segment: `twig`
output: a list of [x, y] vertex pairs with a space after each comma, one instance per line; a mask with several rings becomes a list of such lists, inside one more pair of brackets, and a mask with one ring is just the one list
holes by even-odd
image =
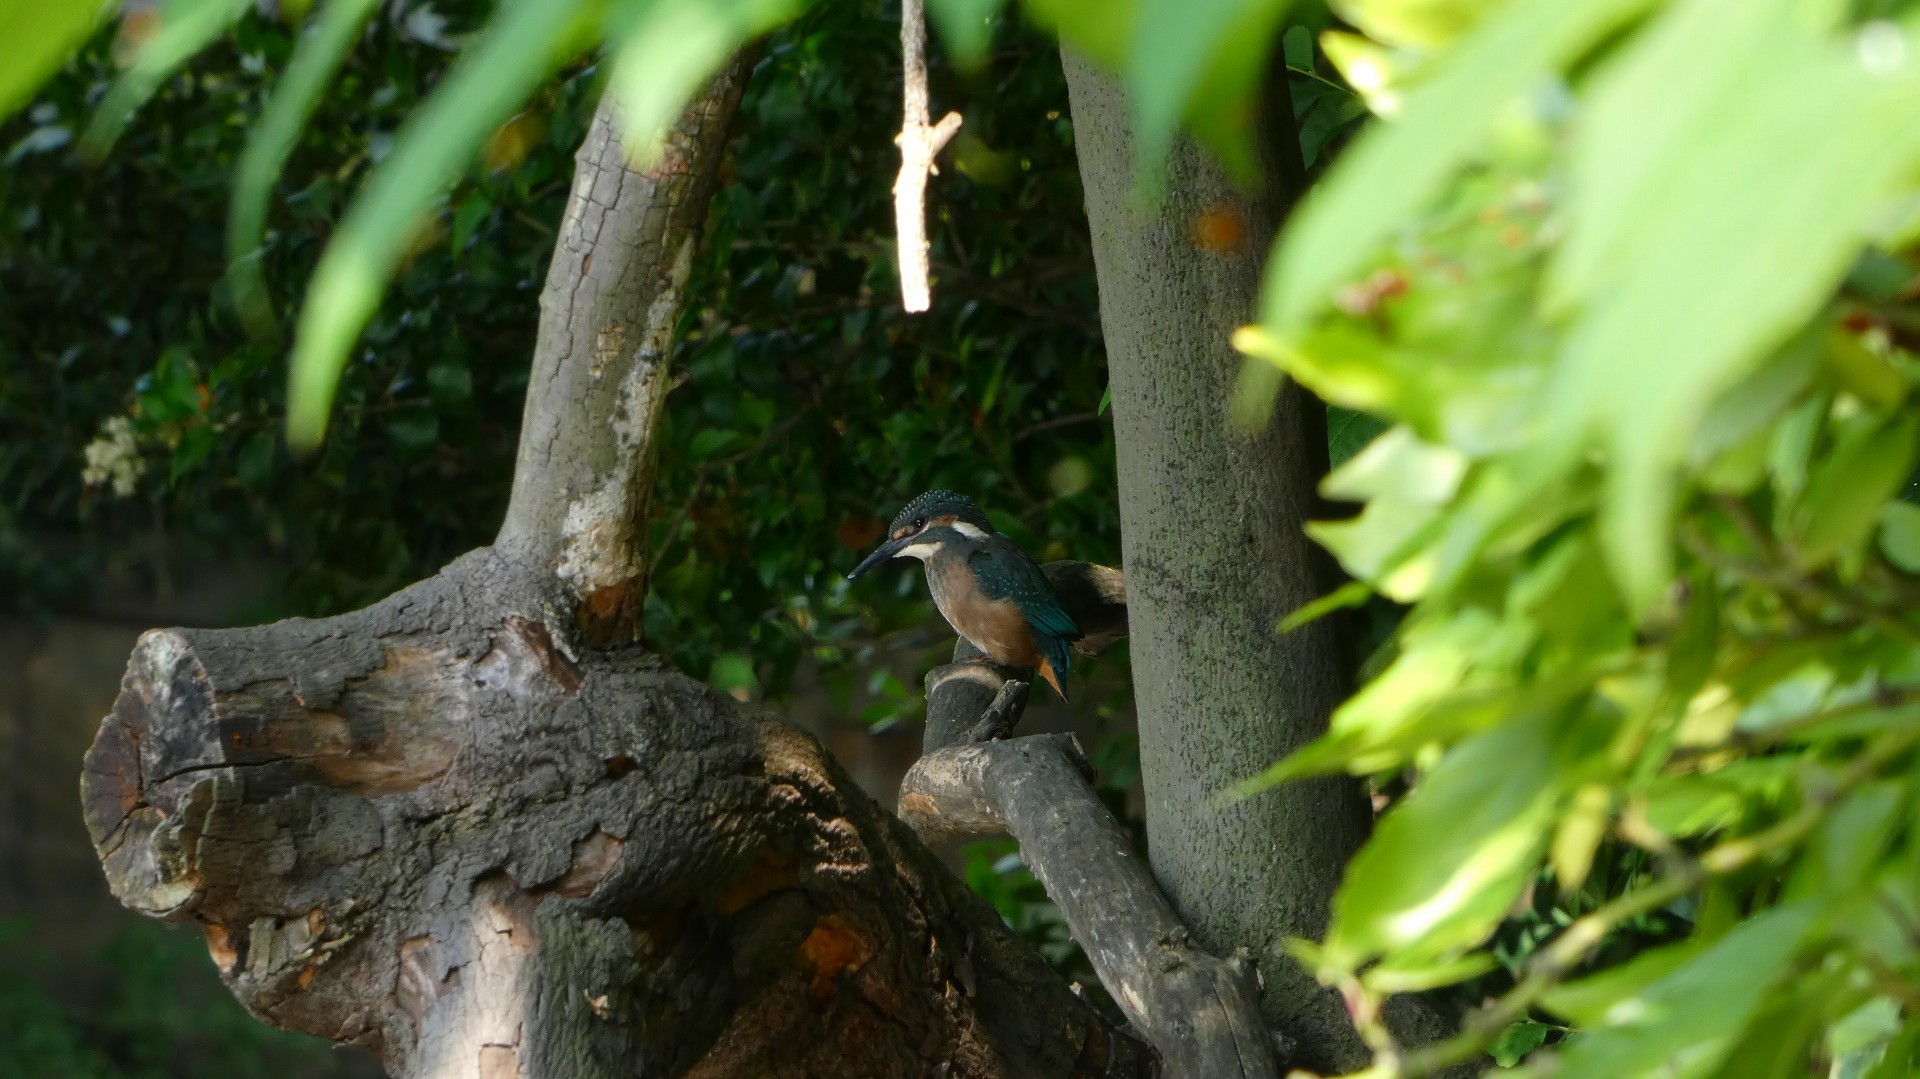
[[1014, 435], [1012, 441], [1018, 442], [1047, 431], [1080, 424], [1097, 422], [1101, 417], [1101, 413], [1090, 411], [1059, 416], [1038, 422], [1023, 429]]
[[924, 0], [902, 0], [901, 35], [904, 70], [904, 110], [902, 130], [896, 140], [901, 149], [902, 165], [894, 190], [903, 309], [910, 313], [925, 312], [930, 306], [930, 284], [924, 214], [925, 191], [929, 175], [937, 171], [933, 159], [961, 126], [961, 114], [949, 111], [935, 126], [929, 126], [925, 36]]
[[1753, 753], [1794, 741], [1807, 731], [1836, 721], [1870, 715], [1877, 712], [1894, 712], [1915, 702], [1911, 694], [1881, 687], [1869, 698], [1834, 707], [1816, 710], [1778, 721], [1756, 731], [1733, 730], [1723, 741], [1710, 745], [1680, 747], [1673, 752], [1669, 764], [1681, 765], [1730, 753]]

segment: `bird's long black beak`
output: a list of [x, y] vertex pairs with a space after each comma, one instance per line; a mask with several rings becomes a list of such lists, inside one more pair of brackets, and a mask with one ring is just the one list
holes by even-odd
[[849, 580], [854, 579], [878, 565], [897, 556], [908, 544], [912, 537], [899, 539], [890, 539], [874, 550], [847, 575]]

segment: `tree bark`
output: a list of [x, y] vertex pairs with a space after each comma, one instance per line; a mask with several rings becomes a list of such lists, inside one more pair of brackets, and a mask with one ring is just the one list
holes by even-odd
[[645, 508], [668, 339], [684, 299], [685, 269], [748, 64], [739, 61], [713, 81], [652, 170], [629, 169], [604, 111], [587, 141], [547, 289], [511, 508], [498, 541], [362, 612], [237, 630], [156, 630], [143, 636], [83, 766], [83, 812], [113, 893], [136, 911], [200, 927], [230, 989], [261, 1020], [374, 1049], [397, 1077], [589, 1079], [616, 1076], [1150, 1076], [1153, 1055], [1071, 990], [897, 820], [862, 794], [808, 737], [672, 671], [631, 641], [643, 585]]
[[646, 586], [647, 514], [659, 450], [653, 437], [667, 396], [672, 344], [727, 132], [754, 64], [751, 53], [734, 60], [668, 135], [656, 165], [644, 171], [631, 168], [619, 140], [618, 106], [609, 99], [599, 108], [576, 156], [576, 175], [541, 299], [541, 314], [509, 507], [495, 547], [510, 557], [553, 573], [555, 586], [575, 599], [576, 621], [589, 647], [609, 647], [637, 641]]
[[[1295, 783], [1225, 807], [1214, 801], [1221, 792], [1318, 735], [1349, 688], [1351, 659], [1336, 625], [1324, 622], [1281, 636], [1275, 626], [1286, 614], [1338, 586], [1338, 569], [1301, 529], [1318, 508], [1317, 483], [1328, 467], [1324, 410], [1297, 384], [1279, 388], [1273, 412], [1250, 433], [1235, 434], [1228, 419], [1241, 364], [1228, 335], [1255, 314], [1263, 257], [1297, 188], [1273, 182], [1260, 194], [1239, 192], [1206, 154], [1183, 140], [1170, 157], [1166, 201], [1151, 215], [1134, 212], [1131, 137], [1126, 98], [1110, 78], [1063, 49], [1075, 134], [1091, 227], [1112, 397], [1147, 826], [1153, 871], [1206, 948], [1218, 954], [1249, 947], [1260, 963], [1265, 1010], [1276, 1026], [1299, 1042], [1299, 1063], [1321, 1070], [1361, 1066], [1367, 1055], [1341, 1001], [1280, 950], [1288, 937], [1320, 938], [1344, 864], [1368, 834], [1369, 811], [1356, 782], [1342, 777]], [[1290, 109], [1260, 133], [1268, 177], [1299, 176]], [[1224, 220], [1238, 244], [1203, 243], [1195, 228], [1204, 219]]]

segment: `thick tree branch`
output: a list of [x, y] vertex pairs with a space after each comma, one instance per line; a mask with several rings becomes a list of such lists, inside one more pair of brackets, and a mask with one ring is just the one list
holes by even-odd
[[1149, 1076], [1152, 1056], [1077, 997], [905, 828], [854, 786], [805, 734], [758, 716], [635, 649], [566, 655], [539, 619], [544, 600], [512, 564], [483, 549], [374, 607], [338, 618], [229, 631], [171, 630], [146, 634], [132, 657], [123, 691], [88, 755], [83, 786], [89, 826], [114, 893], [134, 910], [199, 926], [233, 993], [262, 1020], [375, 1049], [396, 1077], [519, 1079], [697, 1075], [705, 1077], [898, 1076], [944, 1060], [952, 1077]]
[[929, 175], [938, 172], [933, 160], [961, 126], [962, 118], [958, 112], [949, 112], [935, 125], [929, 126], [924, 0], [901, 0], [901, 34], [904, 81], [903, 127], [896, 140], [901, 149], [902, 163], [894, 188], [899, 263], [903, 309], [910, 313], [924, 312], [930, 305], [930, 286], [924, 201]]
[[[1015, 673], [978, 660], [979, 652], [963, 639], [955, 648], [955, 662], [929, 673], [925, 754], [903, 780], [899, 813], [907, 823], [932, 844], [1006, 833], [1019, 841], [1023, 860], [1052, 896], [1111, 996], [1159, 1053], [1166, 1075], [1199, 1079], [1278, 1076], [1277, 1046], [1261, 1015], [1251, 964], [1242, 957], [1223, 961], [1197, 947], [1150, 872], [1090, 784], [1091, 769], [1073, 737], [1047, 734], [1003, 741], [1025, 704], [1027, 683], [1009, 678]], [[1056, 562], [1044, 567], [1068, 610], [1102, 647], [1126, 633], [1125, 581], [1118, 570], [1086, 563]]]
[[509, 509], [496, 546], [502, 553], [553, 574], [589, 647], [617, 646], [637, 639], [645, 581], [648, 508], [658, 450], [654, 435], [667, 392], [673, 335], [686, 302], [686, 286], [729, 128], [754, 60], [744, 54], [723, 69], [670, 132], [655, 163], [643, 170], [632, 167], [617, 135], [621, 125], [612, 95], [604, 99], [576, 156], [576, 176], [546, 283]]

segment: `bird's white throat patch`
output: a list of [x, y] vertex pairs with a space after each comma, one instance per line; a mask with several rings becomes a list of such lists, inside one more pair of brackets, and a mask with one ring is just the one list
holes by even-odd
[[921, 542], [903, 548], [899, 551], [897, 556], [904, 556], [913, 557], [925, 561], [938, 551], [940, 545], [936, 542]]

